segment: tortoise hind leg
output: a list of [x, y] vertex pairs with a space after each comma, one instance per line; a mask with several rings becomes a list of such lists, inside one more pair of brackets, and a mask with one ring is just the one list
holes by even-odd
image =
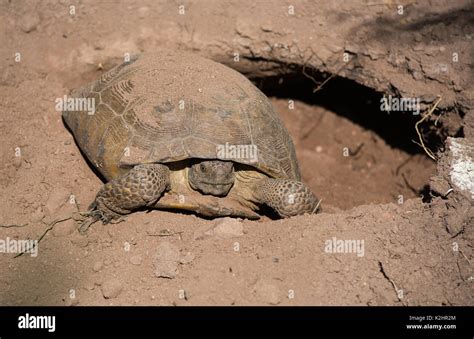
[[308, 187], [307, 187], [301, 182], [288, 179], [278, 179], [266, 178], [257, 182], [252, 189], [254, 189], [253, 194], [258, 203], [266, 204], [276, 211], [283, 218], [299, 215], [306, 213], [315, 213], [319, 208], [319, 204], [318, 200]]
[[103, 223], [107, 223], [124, 215], [128, 214], [141, 207], [153, 205], [160, 198], [164, 191], [170, 188], [170, 177], [169, 170], [166, 166], [159, 164], [141, 164], [136, 166], [124, 175], [110, 181], [101, 187], [94, 201], [90, 207], [93, 211], [97, 211]]

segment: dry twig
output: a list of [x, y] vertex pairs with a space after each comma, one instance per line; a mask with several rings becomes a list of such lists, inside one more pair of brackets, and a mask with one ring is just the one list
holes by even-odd
[[[50, 230], [52, 230], [57, 223], [69, 220], [70, 219], [72, 219], [72, 215], [71, 217], [64, 218], [55, 220], [49, 223], [48, 226], [41, 236], [38, 239], [35, 244], [36, 247], [39, 243], [45, 236]], [[21, 252], [14, 256], [14, 258], [16, 258], [21, 256], [26, 252]]]
[[400, 296], [399, 291], [400, 291], [397, 287], [394, 281], [388, 275], [385, 270], [381, 261], [379, 261], [379, 265], [381, 273], [383, 274], [386, 279], [390, 282], [394, 289], [397, 295], [398, 300], [403, 303], [402, 299]]
[[421, 145], [420, 145], [425, 151], [429, 157], [436, 161], [437, 160], [433, 152], [425, 146], [422, 136], [418, 128], [418, 125], [422, 123], [424, 121], [429, 117], [430, 117], [440, 102], [441, 100], [441, 96], [437, 96], [439, 97], [430, 109], [415, 125], [415, 129], [418, 135]]
[[0, 225], [0, 228], [7, 228], [20, 227], [24, 227], [29, 225], [28, 222], [27, 224], [23, 224], [19, 225], [15, 224], [5, 225]]

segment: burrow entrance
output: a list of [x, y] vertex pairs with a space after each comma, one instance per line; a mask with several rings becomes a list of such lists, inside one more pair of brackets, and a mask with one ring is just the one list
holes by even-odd
[[[380, 109], [382, 94], [348, 79], [336, 76], [331, 79], [318, 92], [312, 93], [316, 86], [299, 68], [292, 73], [280, 76], [258, 77], [247, 76], [268, 96], [292, 136], [295, 145], [303, 179], [323, 201], [326, 211], [351, 208], [358, 205], [376, 203], [399, 203], [409, 198], [422, 197], [424, 201], [429, 200], [429, 178], [436, 173], [436, 162], [429, 158], [420, 146], [415, 127], [416, 122], [421, 119], [421, 115], [413, 115], [413, 112], [385, 112]], [[435, 133], [427, 126], [420, 126], [426, 145], [433, 150], [441, 149], [446, 136], [439, 127]], [[313, 78], [324, 82], [324, 74], [313, 72]]]
[[[330, 79], [317, 93], [312, 92], [317, 86], [314, 81], [321, 83], [332, 75], [306, 69], [306, 76], [301, 66], [287, 68], [282, 64], [282, 75], [262, 76], [262, 72], [244, 73], [250, 80], [267, 95], [289, 131], [295, 145], [303, 180], [323, 200], [323, 210], [328, 212], [351, 208], [362, 204], [397, 203], [414, 197], [422, 197], [424, 201], [429, 201], [429, 178], [436, 173], [436, 162], [429, 158], [421, 147], [417, 144], [419, 140], [415, 130], [415, 123], [422, 117], [411, 112], [385, 112], [380, 110], [380, 101], [384, 94], [349, 79], [337, 76]], [[433, 129], [429, 122], [420, 126], [426, 146], [434, 151], [442, 150], [447, 133], [441, 125]], [[97, 70], [85, 76], [91, 80], [97, 78]], [[462, 136], [461, 128], [456, 136]], [[309, 72], [313, 79], [306, 77]]]

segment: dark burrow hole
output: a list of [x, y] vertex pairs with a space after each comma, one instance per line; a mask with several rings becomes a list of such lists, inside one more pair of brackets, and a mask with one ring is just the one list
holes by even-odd
[[[429, 178], [436, 173], [436, 162], [429, 158], [421, 146], [415, 127], [423, 115], [414, 115], [412, 111], [385, 112], [381, 110], [381, 101], [383, 94], [349, 79], [334, 75], [318, 92], [313, 91], [331, 74], [326, 74], [296, 67], [290, 73], [264, 77], [254, 77], [247, 75], [270, 99], [287, 127], [294, 141], [302, 173], [303, 179], [326, 204], [337, 209], [347, 209], [361, 204], [394, 202], [403, 203], [407, 198], [422, 197], [423, 201], [430, 201], [429, 186]], [[418, 126], [426, 147], [435, 153], [439, 150], [443, 150], [447, 132], [439, 122], [435, 128], [432, 122], [426, 121]], [[290, 100], [294, 101], [294, 108], [290, 109]], [[462, 134], [462, 129], [458, 129], [458, 136]]]

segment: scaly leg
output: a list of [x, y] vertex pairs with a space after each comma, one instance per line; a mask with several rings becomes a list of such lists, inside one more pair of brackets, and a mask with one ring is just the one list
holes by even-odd
[[266, 204], [276, 211], [283, 218], [299, 215], [306, 213], [310, 214], [315, 213], [319, 210], [319, 205], [318, 200], [308, 187], [307, 187], [301, 182], [288, 179], [277, 179], [267, 178], [257, 182], [254, 186], [254, 196], [258, 203]]
[[96, 210], [104, 224], [117, 219], [124, 215], [128, 214], [141, 207], [153, 205], [160, 198], [164, 191], [170, 188], [170, 181], [169, 170], [166, 166], [159, 164], [142, 164], [136, 166], [126, 174], [111, 181], [102, 186], [90, 208], [93, 214]]

